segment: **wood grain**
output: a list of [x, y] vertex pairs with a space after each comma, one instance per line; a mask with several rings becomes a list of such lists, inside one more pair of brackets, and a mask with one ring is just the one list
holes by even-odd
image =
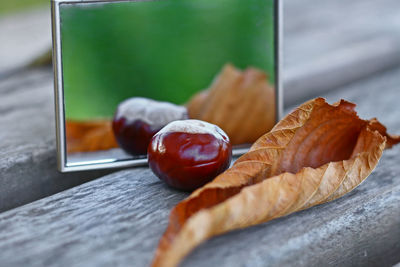
[[[5, 266], [107, 266], [111, 265], [126, 266], [147, 266], [150, 262], [159, 239], [166, 226], [170, 209], [187, 195], [164, 186], [146, 167], [118, 172], [22, 207], [0, 214], [0, 265]], [[186, 259], [182, 266], [338, 266], [366, 265], [371, 266], [390, 266], [400, 261], [400, 167], [398, 163], [400, 146], [385, 152], [377, 169], [360, 187], [348, 195], [336, 201], [291, 215], [265, 224], [215, 238], [200, 247]], [[397, 104], [400, 94], [398, 87], [400, 76], [400, 68], [327, 94], [328, 100], [335, 101], [341, 97], [357, 103], [362, 117], [376, 116], [387, 125], [391, 132], [400, 132], [400, 108]]]
[[49, 69], [40, 69], [24, 72], [0, 81], [0, 212], [41, 198], [86, 182], [111, 172], [105, 171], [84, 173], [62, 174], [58, 172], [56, 168], [57, 164], [55, 142], [55, 125], [53, 96], [52, 75]]
[[[45, 48], [50, 47], [50, 8], [0, 19], [0, 36], [8, 36], [0, 45], [0, 201], [0, 211], [7, 210], [53, 194], [83, 183], [100, 176], [105, 173], [81, 173], [65, 175], [59, 174], [56, 169], [56, 162], [53, 102], [53, 82], [50, 68], [29, 70], [21, 69]], [[393, 68], [400, 62], [399, 55], [400, 46], [396, 45], [399, 38], [400, 17], [398, 13], [400, 2], [396, 0], [366, 1], [328, 0], [315, 1], [308, 0], [285, 1], [284, 46], [284, 72], [286, 103], [294, 105], [306, 98], [311, 98], [348, 83], [370, 77], [384, 70]], [[393, 117], [392, 107], [388, 107], [382, 114]], [[361, 87], [359, 91], [370, 90]], [[360, 94], [356, 89], [354, 95]], [[381, 118], [385, 124], [385, 118]]]

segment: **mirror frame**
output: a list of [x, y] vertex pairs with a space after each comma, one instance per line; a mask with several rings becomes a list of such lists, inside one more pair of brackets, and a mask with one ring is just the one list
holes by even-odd
[[[55, 103], [56, 133], [56, 139], [58, 170], [62, 172], [68, 172], [94, 170], [105, 169], [147, 166], [147, 158], [123, 160], [113, 159], [90, 161], [79, 163], [68, 164], [67, 160], [67, 156], [65, 126], [65, 113], [64, 90], [62, 58], [61, 29], [60, 6], [63, 4], [102, 3], [128, 2], [149, 1], [158, 1], [156, 0], [51, 0], [52, 28], [53, 52], [54, 87]], [[273, 0], [275, 4], [275, 45], [275, 79], [276, 123], [282, 118], [283, 110], [283, 92], [281, 75], [282, 63], [282, 31], [283, 27], [282, 22], [283, 9], [281, 0]], [[233, 148], [233, 155], [238, 156], [243, 154], [248, 151], [249, 146], [242, 148]]]

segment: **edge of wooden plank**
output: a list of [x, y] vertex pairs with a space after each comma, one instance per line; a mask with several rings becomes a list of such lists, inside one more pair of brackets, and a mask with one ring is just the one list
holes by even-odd
[[286, 69], [284, 76], [284, 100], [285, 106], [290, 106], [307, 99], [321, 95], [324, 93], [347, 84], [361, 80], [369, 77], [376, 73], [391, 69], [400, 65], [400, 40], [386, 35], [376, 37], [372, 39], [357, 43], [339, 50], [335, 51], [328, 55], [318, 58], [312, 60], [306, 64], [291, 67]]

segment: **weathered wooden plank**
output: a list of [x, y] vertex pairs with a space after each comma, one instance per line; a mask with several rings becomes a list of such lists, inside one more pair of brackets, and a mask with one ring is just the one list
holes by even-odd
[[353, 43], [344, 48], [338, 50], [334, 50], [330, 53], [303, 64], [301, 66], [290, 68], [283, 72], [285, 93], [284, 98], [285, 106], [289, 106], [311, 98], [352, 82], [356, 81], [385, 70], [398, 66], [400, 62], [400, 39], [386, 36], [376, 36], [370, 40], [364, 41], [360, 43]]
[[286, 91], [285, 102], [289, 106], [297, 102], [346, 84], [399, 64], [400, 55], [399, 50], [400, 34], [398, 30], [400, 26], [400, 17], [398, 13], [400, 2], [395, 0], [370, 1], [323, 0], [319, 1], [304, 0], [300, 1], [284, 1], [285, 7], [284, 17], [285, 39], [284, 47], [285, 55], [285, 87]]
[[0, 17], [0, 78], [28, 64], [36, 57], [42, 53], [45, 53], [51, 45], [51, 28], [50, 7], [43, 9], [36, 9], [32, 11], [19, 13], [11, 15]]
[[60, 174], [56, 169], [55, 133], [54, 105], [53, 100], [52, 75], [50, 69], [45, 69], [23, 73], [5, 80], [0, 80], [0, 198], [0, 211], [15, 207], [55, 193], [85, 182], [110, 172], [95, 172], [82, 175], [82, 173], [70, 174]]
[[[52, 80], [51, 70], [25, 70], [9, 75], [11, 70], [28, 62], [44, 47], [49, 46], [49, 10], [45, 10], [18, 16], [13, 19], [9, 17], [0, 19], [0, 36], [7, 36], [7, 40], [0, 43], [0, 199], [0, 212], [55, 193], [85, 182], [104, 173], [75, 174], [61, 175], [56, 170]], [[400, 1], [384, 0], [377, 2], [334, 0], [313, 1], [309, 0], [287, 1], [285, 8], [285, 67], [284, 72], [286, 103], [292, 104], [308, 97], [314, 97], [325, 91], [394, 66], [400, 62], [400, 47], [397, 43], [399, 20], [395, 7], [400, 7]]]
[[[0, 265], [7, 266], [98, 266], [121, 265], [145, 266], [149, 264], [158, 241], [167, 223], [169, 210], [187, 195], [169, 188], [162, 183], [145, 167], [115, 173], [25, 206], [0, 214]], [[400, 261], [400, 167], [398, 163], [400, 146], [386, 152], [374, 173], [356, 190], [339, 200], [261, 225], [215, 238], [200, 247], [188, 257], [182, 266], [363, 266], [390, 266]], [[356, 102], [361, 115], [365, 117], [377, 116], [394, 132], [400, 132], [400, 107], [397, 102], [400, 97], [398, 86], [400, 79], [400, 69], [391, 71], [333, 92], [326, 96], [331, 102], [343, 97]]]
[[[314, 58], [319, 58], [328, 55], [340, 47], [345, 48], [352, 44], [356, 44], [383, 35], [395, 38], [399, 38], [400, 17], [398, 15], [399, 2], [395, 0], [370, 1], [322, 0], [318, 1], [308, 0], [302, 0], [298, 1], [284, 1], [284, 16], [286, 40], [286, 50], [287, 54], [286, 63], [291, 66], [302, 64], [314, 60], [309, 57], [311, 52]], [[378, 47], [375, 49], [379, 50], [382, 48]], [[297, 40], [296, 44], [292, 40]]]

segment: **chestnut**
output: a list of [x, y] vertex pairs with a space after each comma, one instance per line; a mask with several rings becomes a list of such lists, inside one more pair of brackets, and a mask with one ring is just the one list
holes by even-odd
[[148, 148], [148, 158], [149, 166], [156, 176], [171, 186], [183, 190], [190, 191], [198, 188], [206, 184], [228, 168], [232, 158], [232, 147], [229, 138], [225, 132], [217, 126], [203, 121], [195, 120], [181, 120], [170, 123], [152, 137], [151, 141]]
[[182, 106], [178, 106], [167, 102], [160, 102], [146, 98], [137, 97], [126, 100], [120, 103], [115, 114], [112, 125], [114, 135], [120, 147], [128, 153], [135, 156], [138, 155], [146, 155], [148, 145], [152, 137], [156, 133], [166, 125], [172, 121], [177, 120], [187, 119], [188, 117], [186, 108]]

